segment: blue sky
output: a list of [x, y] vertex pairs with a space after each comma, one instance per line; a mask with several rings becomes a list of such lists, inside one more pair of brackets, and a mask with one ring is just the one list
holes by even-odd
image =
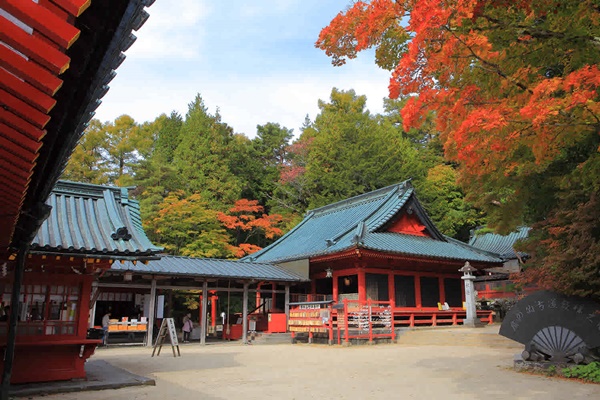
[[315, 48], [314, 44], [320, 31], [335, 15], [350, 3], [346, 0], [258, 0], [252, 1], [158, 0], [147, 10], [151, 17], [135, 35], [139, 38], [126, 53], [127, 59], [117, 71], [117, 76], [110, 84], [110, 88], [95, 116], [103, 121], [112, 120], [122, 114], [129, 114], [138, 122], [152, 120], [159, 115], [175, 110], [185, 115], [188, 105], [197, 93], [201, 94], [210, 113], [214, 113], [218, 106], [224, 122], [233, 127], [235, 131], [253, 138], [257, 124], [276, 122], [298, 133], [307, 113], [313, 120], [318, 112], [317, 101], [328, 99], [332, 88], [355, 89], [357, 93], [367, 95], [369, 109], [373, 112], [381, 112], [390, 74], [375, 66], [372, 53], [367, 53], [341, 67], [333, 67], [324, 52]]

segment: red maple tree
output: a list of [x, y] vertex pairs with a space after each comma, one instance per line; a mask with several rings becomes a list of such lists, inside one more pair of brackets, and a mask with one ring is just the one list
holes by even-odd
[[277, 214], [268, 215], [264, 213], [264, 207], [258, 204], [258, 200], [239, 199], [228, 211], [228, 213], [219, 212], [217, 216], [222, 225], [234, 234], [234, 243], [231, 248], [232, 253], [238, 258], [255, 252], [263, 248], [251, 242], [262, 235], [267, 239], [273, 239], [282, 234], [282, 230], [276, 226], [282, 221], [281, 215]]
[[486, 210], [493, 226], [504, 232], [521, 224], [537, 223], [539, 234], [534, 235], [533, 247], [539, 246], [530, 263], [529, 277], [537, 276], [545, 285], [578, 295], [600, 290], [597, 280], [586, 286], [581, 283], [582, 270], [593, 275], [600, 268], [598, 259], [580, 251], [575, 227], [586, 226], [586, 243], [595, 249], [600, 241], [600, 221], [587, 218], [579, 211], [597, 203], [600, 189], [600, 6], [593, 0], [373, 0], [355, 2], [346, 11], [340, 12], [320, 34], [316, 45], [330, 55], [334, 65], [340, 65], [363, 50], [374, 47], [377, 64], [391, 71], [389, 87], [390, 98], [407, 98], [401, 113], [405, 128], [417, 127], [433, 116], [448, 159], [459, 165], [460, 179], [468, 194], [468, 198]]

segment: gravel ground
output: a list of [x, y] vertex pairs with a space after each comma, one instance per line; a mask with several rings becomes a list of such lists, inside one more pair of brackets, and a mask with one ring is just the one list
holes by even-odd
[[111, 348], [98, 350], [94, 356], [136, 374], [154, 378], [156, 387], [137, 387], [96, 392], [84, 392], [31, 398], [42, 400], [61, 399], [84, 400], [89, 399], [118, 400], [146, 399], [150, 400], [193, 399], [215, 400], [220, 399], [320, 399], [471, 399], [600, 399], [600, 385], [588, 384], [554, 378], [517, 373], [511, 369], [514, 354], [519, 352], [521, 347], [498, 337], [498, 346], [494, 342], [494, 327], [483, 329], [458, 328], [408, 332], [399, 338], [398, 344], [344, 347], [319, 345], [243, 345], [236, 343], [213, 344], [202, 347], [197, 344], [181, 345], [182, 358], [173, 358], [169, 348], [164, 348], [160, 357], [150, 358], [151, 348]]

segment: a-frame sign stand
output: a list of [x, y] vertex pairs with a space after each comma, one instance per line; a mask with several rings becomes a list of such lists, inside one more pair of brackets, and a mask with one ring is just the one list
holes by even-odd
[[164, 342], [166, 337], [169, 336], [170, 341], [174, 357], [181, 356], [179, 347], [178, 342], [177, 334], [173, 318], [164, 318], [163, 320], [153, 349], [152, 356], [153, 358], [158, 346], [158, 351], [156, 355], [159, 356]]

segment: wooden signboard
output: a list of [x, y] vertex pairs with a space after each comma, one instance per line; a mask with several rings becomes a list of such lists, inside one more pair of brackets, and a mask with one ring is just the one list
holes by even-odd
[[154, 347], [152, 355], [153, 358], [158, 346], [158, 351], [156, 355], [159, 356], [163, 345], [166, 338], [168, 336], [171, 344], [174, 357], [181, 356], [179, 347], [178, 342], [177, 334], [173, 318], [164, 318], [161, 325]]

